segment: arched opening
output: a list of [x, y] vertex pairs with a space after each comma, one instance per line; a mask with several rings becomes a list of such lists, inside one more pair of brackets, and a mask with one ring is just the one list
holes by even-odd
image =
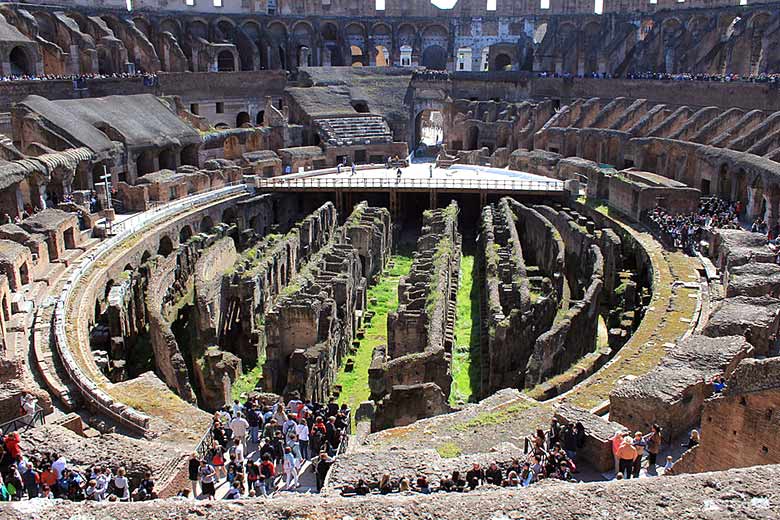
[[389, 60], [389, 52], [386, 46], [380, 45], [375, 46], [376, 55], [375, 62], [377, 67], [386, 67], [390, 65]]
[[141, 176], [156, 171], [155, 165], [154, 154], [152, 151], [144, 151], [138, 155], [136, 162], [138, 175]]
[[512, 61], [510, 56], [504, 53], [496, 55], [494, 62], [494, 66], [493, 70], [498, 71], [507, 71], [512, 69]]
[[26, 285], [30, 282], [29, 273], [29, 269], [26, 261], [20, 265], [19, 269], [20, 279], [21, 285]]
[[728, 168], [726, 164], [722, 164], [719, 170], [718, 179], [718, 191], [719, 196], [727, 200], [730, 200], [732, 196], [732, 188], [731, 179], [728, 172]]
[[242, 111], [237, 114], [236, 121], [236, 127], [239, 128], [246, 124], [250, 124], [251, 122], [251, 118], [248, 112]]
[[157, 253], [165, 257], [169, 256], [173, 251], [174, 247], [171, 238], [166, 235], [164, 235], [160, 240], [158, 248]]
[[257, 113], [256, 120], [256, 125], [259, 126], [264, 126], [264, 118], [265, 112], [266, 111], [262, 110]]
[[159, 157], [159, 161], [160, 169], [176, 170], [177, 165], [176, 162], [176, 155], [173, 149], [168, 148], [161, 151]]
[[222, 214], [221, 222], [228, 224], [238, 224], [238, 219], [236, 209], [231, 207], [224, 210]]
[[363, 66], [363, 53], [361, 48], [355, 45], [350, 45], [351, 58], [351, 62], [352, 66]]
[[433, 45], [425, 49], [422, 56], [422, 66], [432, 70], [445, 70], [447, 63], [447, 55], [445, 49], [438, 45]]
[[369, 113], [370, 111], [368, 104], [364, 101], [354, 101], [351, 103], [356, 112], [361, 113]]
[[203, 217], [200, 223], [199, 229], [201, 233], [209, 233], [214, 226], [214, 222], [210, 216], [207, 215]]
[[198, 144], [193, 144], [187, 146], [182, 149], [181, 154], [181, 164], [186, 165], [194, 166], [199, 167], [199, 163]]
[[141, 258], [141, 265], [145, 264], [151, 257], [151, 254], [147, 249], [143, 254]]
[[415, 119], [415, 151], [426, 153], [428, 151], [432, 151], [442, 143], [443, 139], [443, 115], [439, 110], [425, 109], [419, 113]]
[[180, 230], [179, 235], [179, 243], [182, 244], [187, 242], [191, 237], [193, 233], [191, 227], [188, 225], [186, 225]]
[[217, 68], [219, 72], [231, 72], [235, 71], [235, 63], [233, 54], [230, 51], [224, 50], [218, 54], [217, 59]]
[[18, 46], [13, 48], [9, 56], [10, 71], [11, 75], [21, 76], [24, 75], [33, 75], [34, 72], [31, 61], [26, 51], [22, 47]]
[[478, 148], [479, 130], [477, 126], [473, 126], [468, 129], [467, 133], [466, 146], [466, 150], [477, 150]]

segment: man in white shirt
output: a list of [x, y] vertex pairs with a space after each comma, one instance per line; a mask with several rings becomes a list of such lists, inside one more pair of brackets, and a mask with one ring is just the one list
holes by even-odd
[[308, 425], [305, 418], [301, 418], [298, 423], [295, 427], [295, 432], [298, 437], [299, 444], [302, 457], [304, 461], [309, 459], [309, 453], [308, 449], [309, 439], [309, 430]]
[[51, 465], [52, 470], [56, 473], [56, 476], [58, 480], [61, 478], [62, 472], [67, 466], [67, 460], [63, 457], [59, 456], [55, 456], [55, 461]]
[[229, 426], [233, 433], [233, 438], [240, 441], [241, 445], [244, 445], [246, 441], [246, 435], [249, 428], [249, 424], [239, 411], [234, 419], [230, 422]]

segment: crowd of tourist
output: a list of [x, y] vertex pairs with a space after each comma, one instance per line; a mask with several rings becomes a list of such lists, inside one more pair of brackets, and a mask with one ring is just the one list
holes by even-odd
[[486, 468], [477, 463], [472, 464], [471, 468], [464, 472], [456, 470], [449, 475], [443, 475], [435, 486], [430, 483], [427, 476], [423, 474], [410, 476], [403, 475], [395, 476], [385, 473], [377, 480], [369, 482], [362, 478], [352, 485], [342, 487], [342, 495], [347, 496], [366, 495], [370, 493], [386, 494], [407, 492], [429, 494], [435, 492], [466, 492], [482, 486], [494, 486], [511, 488], [526, 487], [545, 479], [563, 480], [573, 482], [577, 481], [575, 475], [578, 471], [576, 464], [577, 452], [585, 445], [586, 431], [581, 423], [561, 425], [554, 417], [548, 430], [538, 429], [534, 435], [527, 438], [523, 457], [513, 458], [507, 466], [495, 461]]
[[158, 78], [156, 74], [138, 71], [134, 73], [122, 73], [102, 74], [98, 73], [71, 75], [48, 74], [40, 75], [26, 75], [28, 74], [16, 75], [0, 76], [0, 82], [37, 81], [73, 81], [75, 86], [79, 87], [89, 80], [114, 79], [143, 78], [146, 86], [154, 86], [158, 83]]
[[780, 84], [780, 74], [770, 74], [764, 73], [752, 75], [726, 74], [682, 73], [639, 72], [627, 73], [621, 76], [608, 73], [599, 73], [579, 74], [541, 72], [536, 75], [541, 78], [567, 78], [590, 79], [621, 79], [667, 81], [690, 81], [723, 82], [763, 83], [776, 84]]
[[[731, 229], [742, 229], [737, 216], [743, 211], [741, 202], [731, 202], [715, 197], [702, 198], [696, 212], [685, 214], [672, 214], [660, 206], [655, 208], [648, 214], [648, 219], [664, 241], [673, 247], [681, 249], [689, 254], [693, 254], [697, 251], [703, 235], [703, 230], [720, 228]], [[754, 222], [754, 227], [757, 232], [763, 229], [766, 233], [766, 224], [761, 221]]]
[[333, 398], [327, 405], [301, 400], [294, 396], [285, 404], [281, 401], [271, 406], [264, 406], [255, 397], [242, 404], [238, 400], [214, 414], [210, 431], [210, 445], [207, 450], [191, 454], [188, 467], [191, 489], [182, 491], [179, 496], [192, 496], [202, 499], [215, 499], [217, 486], [222, 482], [230, 486], [224, 499], [269, 496], [278, 491], [294, 490], [300, 487], [299, 473], [307, 462], [314, 462], [317, 492], [322, 488], [328, 470], [339, 452], [345, 445], [349, 428], [350, 410], [344, 403], [340, 408]]
[[616, 478], [621, 479], [639, 478], [645, 454], [647, 456], [648, 470], [655, 472], [657, 457], [661, 449], [662, 439], [660, 426], [654, 424], [646, 435], [639, 431], [632, 434], [626, 429], [615, 434], [612, 438], [612, 448], [615, 461]]
[[[146, 472], [137, 486], [132, 486], [123, 467], [112, 468], [107, 465], [95, 465], [82, 472], [71, 465], [66, 458], [56, 453], [26, 454], [22, 447], [22, 437], [18, 431], [10, 431], [4, 435], [0, 431], [0, 501], [14, 501], [37, 498], [49, 499], [60, 498], [76, 501], [87, 500], [100, 501], [104, 500], [113, 501], [147, 500], [156, 498], [155, 485], [150, 472]], [[21, 416], [19, 424], [31, 425], [38, 409], [35, 397], [25, 393], [21, 398]]]

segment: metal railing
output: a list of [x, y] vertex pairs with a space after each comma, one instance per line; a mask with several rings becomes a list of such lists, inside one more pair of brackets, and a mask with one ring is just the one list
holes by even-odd
[[278, 177], [274, 178], [257, 178], [256, 187], [260, 189], [440, 189], [506, 191], [563, 191], [563, 182], [554, 180], [546, 181], [503, 179], [466, 179], [448, 178], [444, 179], [408, 178], [362, 178], [358, 177], [334, 178], [309, 177], [292, 179]]
[[37, 425], [41, 425], [45, 424], [45, 414], [42, 409], [35, 412], [31, 419], [28, 415], [21, 416], [17, 418], [0, 425], [0, 431], [4, 434], [12, 432], [24, 433]]
[[73, 355], [66, 331], [66, 309], [75, 287], [98, 260], [108, 254], [123, 241], [144, 228], [175, 216], [194, 207], [204, 205], [246, 190], [246, 186], [240, 182], [174, 201], [153, 210], [142, 212], [116, 224], [114, 231], [115, 235], [101, 243], [85, 255], [85, 260], [68, 277], [64, 288], [56, 300], [53, 326], [54, 332], [54, 346], [70, 381], [77, 389], [88, 405], [91, 405], [100, 412], [122, 424], [146, 434], [149, 418], [128, 405], [117, 402], [88, 377]]

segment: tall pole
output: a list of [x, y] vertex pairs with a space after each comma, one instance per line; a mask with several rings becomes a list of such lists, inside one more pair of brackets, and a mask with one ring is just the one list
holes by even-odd
[[111, 209], [111, 196], [109, 188], [109, 182], [110, 176], [107, 171], [107, 168], [104, 164], [104, 175], [100, 178], [104, 181], [104, 185], [107, 203], [107, 209]]

